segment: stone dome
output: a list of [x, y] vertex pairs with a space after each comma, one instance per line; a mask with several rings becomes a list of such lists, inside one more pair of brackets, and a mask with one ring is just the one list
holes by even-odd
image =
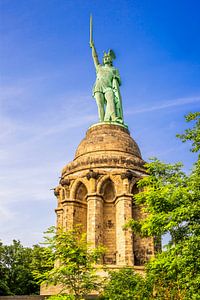
[[82, 140], [77, 149], [75, 156], [75, 160], [82, 156], [91, 154], [95, 152], [95, 154], [103, 152], [105, 155], [105, 152], [109, 153], [115, 151], [119, 154], [124, 153], [135, 156], [141, 159], [141, 154], [138, 146], [134, 140], [131, 137], [128, 130], [122, 126], [110, 124], [97, 124], [90, 127], [86, 134], [86, 137]]
[[119, 168], [137, 170], [144, 171], [143, 165], [144, 165], [139, 148], [137, 144], [132, 138], [128, 130], [124, 127], [120, 125], [99, 123], [94, 125], [89, 128], [84, 139], [80, 143], [76, 151], [74, 160], [71, 163], [67, 164], [62, 173], [63, 176], [70, 174], [83, 169], [100, 168], [110, 167], [113, 168]]

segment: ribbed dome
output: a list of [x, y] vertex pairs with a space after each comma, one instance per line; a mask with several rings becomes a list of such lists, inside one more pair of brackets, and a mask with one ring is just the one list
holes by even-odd
[[139, 148], [135, 141], [131, 138], [129, 131], [124, 127], [119, 125], [111, 124], [96, 124], [89, 128], [84, 139], [82, 140], [77, 149], [74, 160], [65, 166], [62, 172], [62, 177], [77, 172], [96, 168], [104, 170], [107, 168], [112, 169], [120, 168], [128, 170], [136, 170], [144, 172], [144, 162], [141, 156]]
[[118, 125], [108, 124], [98, 124], [93, 126], [87, 131], [86, 136], [81, 142], [78, 147], [75, 156], [75, 160], [81, 156], [87, 155], [95, 152], [95, 154], [102, 152], [111, 152], [116, 151], [120, 154], [124, 153], [135, 156], [141, 158], [141, 154], [138, 146], [134, 140], [130, 136], [128, 129]]

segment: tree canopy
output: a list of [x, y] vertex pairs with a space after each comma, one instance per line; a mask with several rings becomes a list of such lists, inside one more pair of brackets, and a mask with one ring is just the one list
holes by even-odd
[[0, 291], [1, 295], [20, 295], [39, 294], [39, 285], [34, 278], [32, 272], [32, 261], [34, 253], [34, 248], [23, 247], [21, 243], [14, 239], [12, 245], [3, 245], [3, 243], [0, 243]]
[[46, 233], [45, 239], [46, 249], [45, 255], [47, 263], [51, 268], [46, 270], [42, 268], [35, 268], [35, 276], [41, 284], [52, 285], [60, 285], [61, 289], [60, 292], [67, 294], [71, 294], [75, 296], [75, 299], [80, 299], [89, 293], [94, 290], [99, 290], [101, 286], [101, 277], [97, 275], [95, 266], [101, 257], [104, 251], [103, 247], [91, 248], [90, 246], [86, 241], [86, 235], [80, 233], [80, 229], [79, 227], [66, 231], [60, 228], [51, 227]]
[[[126, 225], [132, 228], [135, 233], [144, 236], [160, 236], [167, 233], [170, 233], [171, 238], [165, 250], [152, 260], [147, 267], [147, 277], [153, 282], [157, 295], [155, 299], [200, 299], [199, 293], [200, 277], [200, 185], [200, 156], [197, 160], [193, 167], [191, 174], [187, 175], [182, 170], [182, 164], [166, 164], [161, 162], [156, 158], [146, 165], [147, 172], [148, 176], [145, 177], [138, 182], [140, 193], [134, 196], [137, 205], [140, 205], [147, 214], [147, 218], [138, 221], [132, 220]], [[192, 142], [191, 152], [199, 152], [200, 148], [200, 113], [192, 113], [185, 117], [188, 122], [195, 121], [194, 127], [186, 130], [184, 134], [178, 135], [184, 142], [188, 140]]]

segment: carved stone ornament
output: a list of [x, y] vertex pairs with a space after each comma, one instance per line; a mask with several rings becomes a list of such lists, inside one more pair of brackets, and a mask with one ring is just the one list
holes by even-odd
[[62, 186], [69, 186], [70, 184], [70, 180], [68, 179], [61, 178], [60, 183]]
[[59, 187], [57, 187], [52, 190], [54, 190], [54, 194], [57, 198], [59, 195]]
[[121, 174], [121, 178], [122, 180], [125, 179], [131, 180], [133, 177], [133, 173], [129, 170], [125, 171], [127, 172]]
[[92, 170], [89, 170], [89, 171], [86, 176], [89, 181], [91, 178], [97, 179], [99, 175], [98, 173]]

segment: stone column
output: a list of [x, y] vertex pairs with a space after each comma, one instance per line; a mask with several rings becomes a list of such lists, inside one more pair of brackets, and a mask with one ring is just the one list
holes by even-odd
[[131, 230], [127, 229], [128, 230], [123, 230], [123, 226], [132, 218], [132, 194], [121, 194], [116, 197], [116, 244], [117, 254], [116, 261], [117, 265], [126, 265], [130, 266], [134, 265], [133, 246], [133, 239]]
[[57, 208], [55, 210], [57, 217], [57, 221], [56, 226], [61, 228], [63, 225], [63, 214], [62, 197], [62, 189], [60, 185], [58, 186], [54, 189], [54, 194], [57, 198]]
[[103, 217], [103, 201], [102, 196], [96, 193], [91, 193], [87, 195], [87, 241], [90, 243], [92, 247], [96, 247], [101, 244], [102, 244], [102, 233], [103, 223], [102, 225]]
[[63, 209], [62, 208], [59, 208], [55, 209], [55, 210], [57, 217], [57, 226], [58, 228], [62, 228], [63, 226]]
[[[68, 199], [69, 195], [69, 191], [70, 181], [68, 178], [61, 178], [59, 185], [59, 196], [61, 205], [63, 209], [62, 218], [62, 225], [65, 230], [68, 230], [73, 228], [73, 207], [74, 203], [70, 204], [70, 200]], [[57, 218], [57, 222], [58, 224], [58, 220]], [[69, 208], [72, 207], [71, 209]], [[58, 207], [59, 209], [59, 206]]]
[[62, 201], [63, 207], [63, 228], [66, 230], [70, 230], [74, 228], [74, 215], [75, 205], [75, 201], [70, 199], [66, 199]]

